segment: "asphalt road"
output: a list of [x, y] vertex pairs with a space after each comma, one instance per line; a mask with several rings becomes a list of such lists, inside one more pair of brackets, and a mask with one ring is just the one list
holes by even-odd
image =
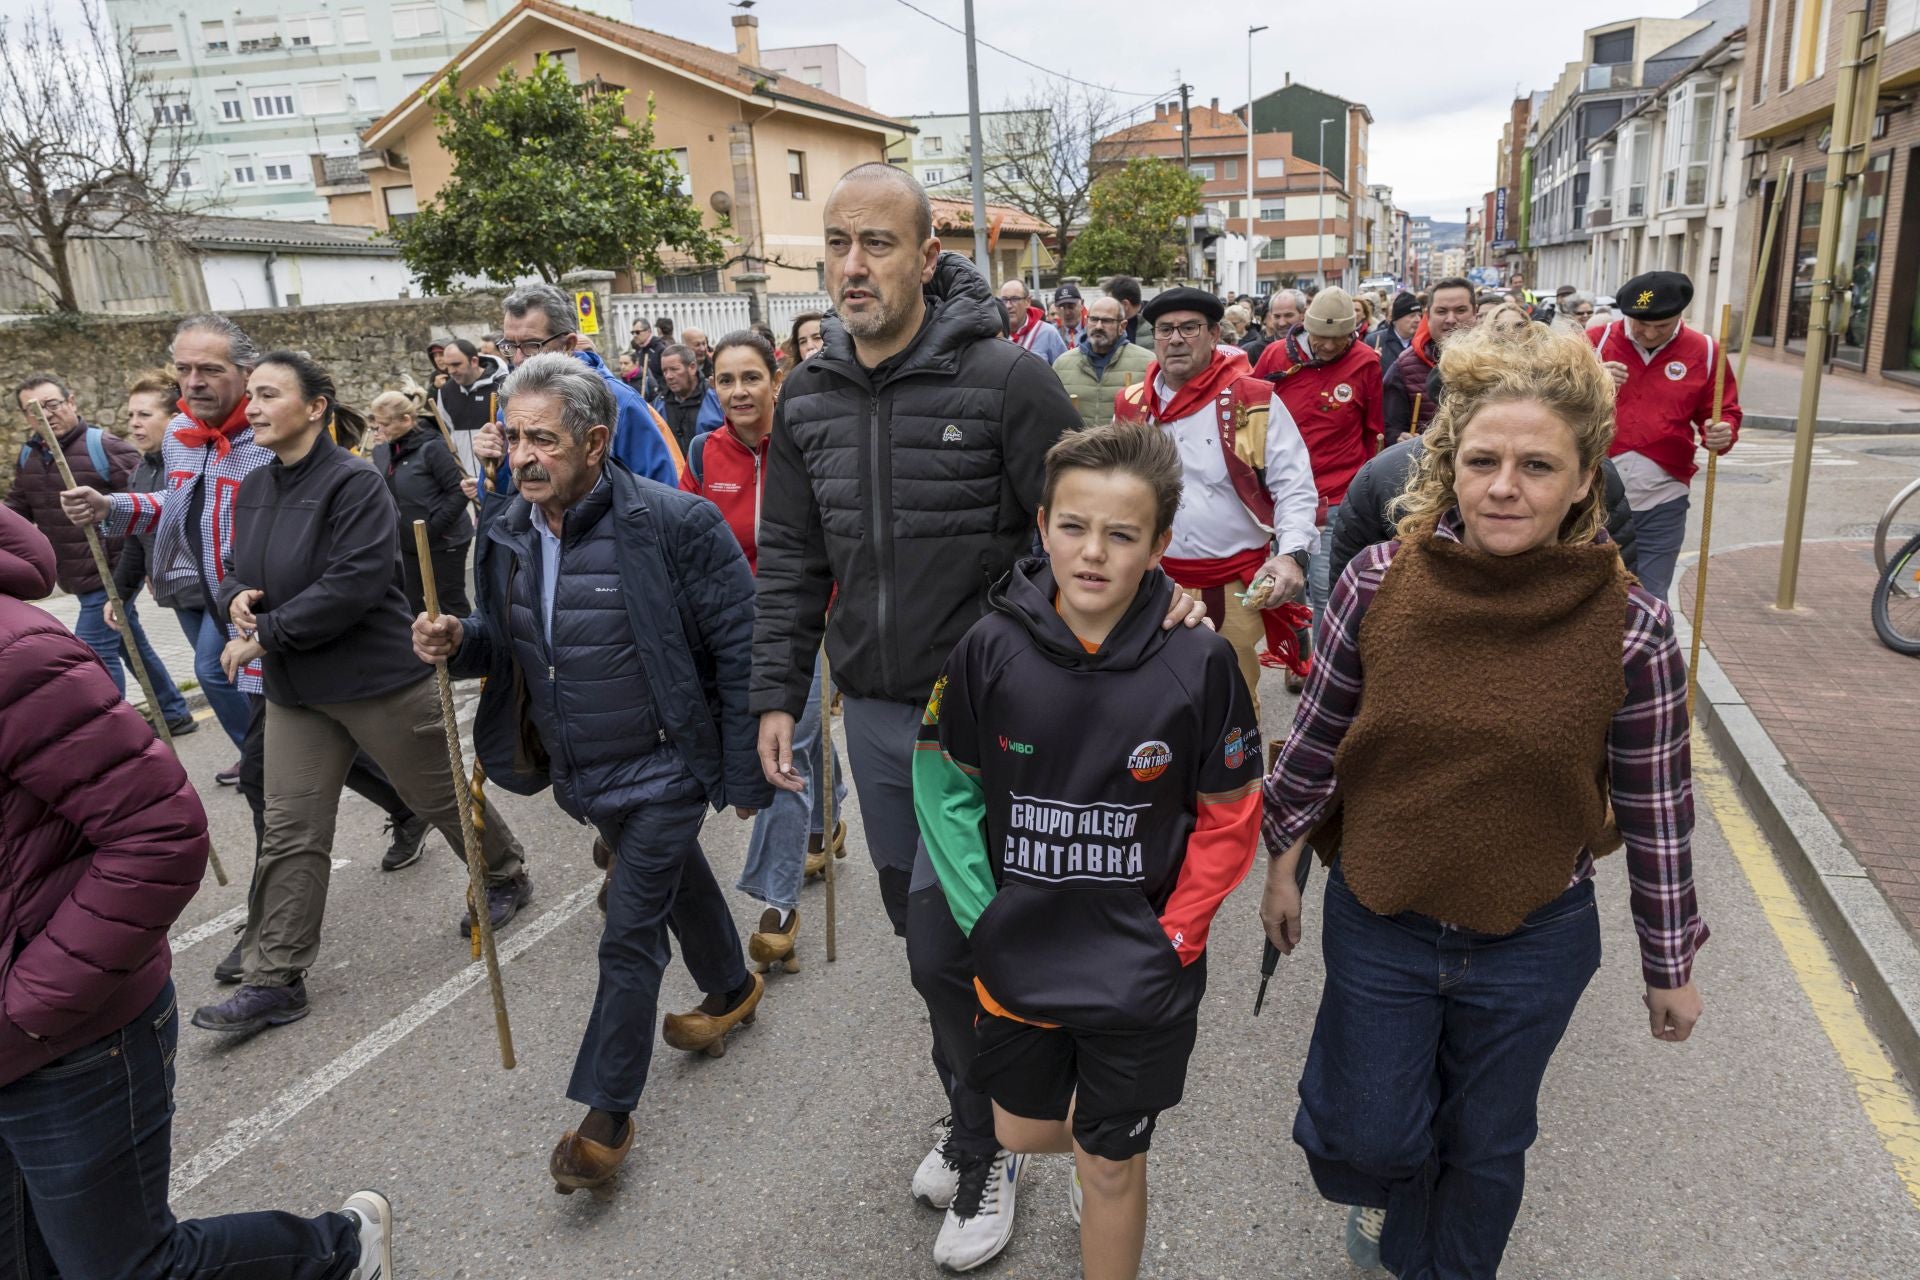
[[[940, 1217], [912, 1203], [907, 1184], [944, 1107], [926, 1058], [927, 1027], [898, 942], [887, 929], [856, 821], [840, 887], [839, 962], [821, 954], [823, 887], [804, 891], [801, 974], [776, 976], [759, 1018], [719, 1060], [658, 1048], [631, 1161], [609, 1194], [556, 1196], [546, 1172], [549, 1149], [580, 1112], [562, 1093], [593, 990], [598, 927], [588, 836], [543, 798], [500, 800], [529, 849], [537, 900], [502, 937], [519, 1068], [498, 1068], [489, 1002], [456, 932], [464, 872], [437, 837], [421, 864], [383, 876], [377, 811], [351, 795], [344, 801], [325, 945], [310, 979], [311, 1017], [239, 1044], [184, 1026], [178, 1063], [174, 1209], [184, 1217], [271, 1206], [311, 1214], [365, 1185], [385, 1189], [397, 1207], [397, 1277], [913, 1277], [938, 1275], [929, 1255]], [[1747, 880], [1704, 804], [1695, 851], [1701, 902], [1714, 935], [1699, 964], [1707, 1014], [1690, 1044], [1670, 1046], [1649, 1039], [1620, 860], [1601, 865], [1606, 955], [1547, 1080], [1526, 1200], [1505, 1274], [1529, 1277], [1886, 1277], [1911, 1275], [1920, 1250], [1920, 1178], [1909, 1191]], [[1184, 1104], [1161, 1121], [1153, 1157], [1145, 1275], [1346, 1277], [1341, 1211], [1318, 1200], [1288, 1133], [1320, 980], [1317, 877], [1309, 900], [1308, 947], [1284, 964], [1259, 1020], [1251, 1016], [1260, 945], [1252, 881], [1228, 901], [1212, 934], [1211, 982]], [[206, 887], [177, 926], [176, 979], [186, 1008], [218, 996], [210, 975], [230, 936], [201, 928], [242, 904], [251, 839], [245, 803], [209, 780], [232, 756], [211, 725], [181, 743], [237, 883]], [[1040, 1157], [1020, 1185], [1016, 1240], [987, 1274], [1026, 1277], [1078, 1274], [1064, 1157]], [[748, 829], [729, 815], [710, 818], [706, 846], [724, 883], [738, 874]], [[665, 1008], [689, 1008], [699, 996], [676, 964], [662, 992]], [[1268, 731], [1284, 732], [1292, 703], [1268, 674]], [[736, 920], [749, 929], [758, 907], [736, 894]]]

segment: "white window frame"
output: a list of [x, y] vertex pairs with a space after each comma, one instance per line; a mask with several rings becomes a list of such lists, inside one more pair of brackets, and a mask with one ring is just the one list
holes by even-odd
[[224, 54], [232, 51], [226, 19], [210, 19], [200, 22], [200, 36], [202, 52], [208, 54]]
[[944, 138], [937, 135], [922, 138], [922, 154], [929, 156], [941, 156], [944, 152]]
[[284, 42], [277, 17], [237, 16], [232, 19], [232, 47], [235, 52], [246, 53], [280, 47]]
[[173, 185], [173, 190], [188, 191], [204, 189], [206, 185], [203, 168], [200, 159], [188, 159], [175, 175]]
[[923, 170], [921, 181], [923, 186], [939, 185], [947, 181], [946, 174], [943, 168], [934, 167]]
[[444, 28], [440, 11], [435, 3], [414, 3], [396, 4], [390, 11], [393, 38], [397, 40], [442, 36]]
[[1205, 182], [1212, 182], [1217, 180], [1217, 168], [1214, 162], [1202, 161], [1192, 161], [1188, 167], [1189, 173]]
[[[293, 85], [256, 85], [249, 89], [251, 116], [254, 120], [295, 119], [299, 114]], [[260, 104], [265, 100], [275, 109], [263, 111]], [[284, 110], [277, 109], [284, 106]]]
[[129, 30], [129, 42], [133, 55], [137, 59], [179, 57], [180, 43], [178, 29], [169, 23], [134, 27]]
[[307, 116], [316, 117], [346, 113], [348, 109], [346, 89], [339, 79], [305, 82], [298, 85], [301, 113]]
[[234, 184], [241, 186], [255, 186], [260, 182], [260, 172], [257, 159], [253, 154], [233, 155], [229, 159], [229, 173]]
[[693, 193], [693, 184], [690, 165], [690, 150], [684, 147], [672, 149], [669, 153], [680, 175], [678, 190], [683, 197], [691, 197]]
[[[261, 157], [260, 168], [262, 182], [266, 185], [287, 185], [297, 181], [300, 169], [298, 157], [291, 154]], [[283, 170], [279, 175], [274, 174], [276, 169]]]
[[809, 198], [810, 192], [808, 169], [806, 153], [802, 150], [788, 149], [787, 154], [787, 172], [789, 179], [789, 194], [791, 199], [804, 201]]
[[354, 77], [348, 91], [349, 104], [351, 109], [362, 113], [382, 111], [385, 98], [379, 77], [370, 75], [369, 77]]
[[239, 89], [224, 88], [215, 90], [215, 105], [219, 123], [230, 123], [243, 122], [245, 118], [245, 105]]
[[286, 36], [288, 44], [293, 47], [314, 48], [328, 47], [335, 43], [334, 21], [331, 13], [311, 12], [289, 17], [286, 21]]
[[362, 9], [343, 10], [339, 15], [341, 42], [348, 45], [369, 43], [371, 39], [366, 10]]
[[166, 125], [193, 124], [194, 114], [190, 96], [183, 91], [153, 95], [152, 102], [153, 115], [155, 123]]

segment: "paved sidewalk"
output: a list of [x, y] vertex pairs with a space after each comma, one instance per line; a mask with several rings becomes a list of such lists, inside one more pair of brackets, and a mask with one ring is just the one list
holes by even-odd
[[[1876, 578], [1870, 541], [1809, 543], [1804, 546], [1793, 614], [1773, 609], [1779, 564], [1779, 546], [1748, 547], [1712, 556], [1704, 643], [1797, 776], [1911, 931], [1920, 936], [1920, 809], [1914, 805], [1913, 777], [1920, 758], [1920, 662], [1881, 646], [1870, 621], [1870, 598]], [[1696, 588], [1691, 570], [1676, 587], [1673, 599], [1690, 612]]]
[[[1818, 429], [1829, 432], [1920, 431], [1920, 389], [1870, 383], [1831, 373], [1823, 378], [1817, 418]], [[1803, 371], [1797, 358], [1790, 363], [1771, 359], [1756, 349], [1741, 385], [1741, 402], [1751, 426], [1791, 429], [1796, 418]]]

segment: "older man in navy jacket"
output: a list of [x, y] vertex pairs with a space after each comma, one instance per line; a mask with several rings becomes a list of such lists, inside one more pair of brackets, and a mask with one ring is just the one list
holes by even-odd
[[745, 819], [772, 799], [756, 753], [757, 723], [746, 711], [755, 585], [741, 549], [718, 510], [709, 501], [636, 476], [609, 454], [615, 400], [596, 371], [557, 353], [530, 358], [507, 380], [506, 440], [519, 494], [493, 499], [475, 560], [483, 611], [464, 620], [416, 618], [414, 648], [424, 660], [448, 659], [455, 677], [488, 676], [475, 725], [476, 750], [491, 779], [508, 791], [530, 795], [550, 785], [566, 813], [593, 826], [615, 856], [595, 1002], [567, 1093], [590, 1111], [555, 1147], [550, 1170], [562, 1193], [607, 1182], [631, 1148], [633, 1112], [647, 1077], [659, 987], [672, 934], [706, 1000], [693, 1012], [666, 1016], [664, 1034], [670, 1046], [720, 1055], [727, 1032], [753, 1017], [763, 980], [748, 973], [730, 910], [697, 841], [706, 810], [731, 806]]

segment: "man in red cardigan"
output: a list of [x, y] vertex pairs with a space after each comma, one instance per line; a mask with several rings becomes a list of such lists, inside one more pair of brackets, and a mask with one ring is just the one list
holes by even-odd
[[1617, 306], [1626, 319], [1587, 332], [1617, 386], [1616, 433], [1610, 452], [1625, 484], [1636, 539], [1637, 572], [1643, 586], [1658, 599], [1666, 599], [1684, 535], [1698, 445], [1723, 455], [1736, 442], [1742, 415], [1732, 368], [1726, 371], [1721, 415], [1713, 416], [1715, 341], [1685, 325], [1680, 317], [1692, 299], [1693, 285], [1682, 272], [1656, 271], [1633, 278], [1619, 289]]

